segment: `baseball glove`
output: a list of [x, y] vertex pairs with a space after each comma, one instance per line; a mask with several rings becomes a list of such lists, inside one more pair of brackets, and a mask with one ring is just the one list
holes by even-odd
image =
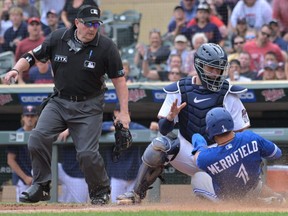
[[118, 122], [115, 125], [114, 123], [115, 129], [115, 135], [114, 133], [115, 138], [115, 142], [112, 153], [112, 158], [114, 162], [117, 162], [119, 160], [121, 153], [131, 147], [132, 143], [132, 136], [129, 130], [129, 129], [123, 127], [122, 123]]

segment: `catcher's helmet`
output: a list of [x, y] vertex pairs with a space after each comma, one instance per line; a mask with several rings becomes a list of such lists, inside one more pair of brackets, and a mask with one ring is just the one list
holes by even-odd
[[215, 135], [219, 135], [229, 131], [232, 131], [234, 128], [234, 123], [232, 117], [229, 112], [225, 109], [221, 107], [217, 107], [210, 110], [206, 115], [206, 131], [208, 134], [208, 138], [212, 140]]
[[[223, 49], [218, 45], [213, 43], [205, 43], [200, 46], [197, 50], [195, 54], [194, 61], [194, 65], [198, 75], [201, 81], [203, 86], [211, 91], [218, 92], [221, 88], [225, 79], [227, 78], [228, 70], [228, 65], [227, 55]], [[220, 69], [221, 71], [220, 75], [216, 75], [210, 72], [211, 71], [204, 70], [204, 65], [207, 65], [214, 68]]]

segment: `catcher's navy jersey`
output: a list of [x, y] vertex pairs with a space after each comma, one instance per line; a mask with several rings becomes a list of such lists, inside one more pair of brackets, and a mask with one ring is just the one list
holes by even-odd
[[258, 184], [261, 169], [259, 168], [262, 161], [261, 157], [269, 159], [273, 157], [279, 149], [274, 143], [250, 131], [245, 131], [243, 132], [235, 133], [235, 138], [228, 144], [205, 149], [198, 155], [197, 164], [199, 168], [207, 172], [212, 178], [215, 191], [219, 198], [240, 198], [246, 195], [248, 191], [254, 188]]

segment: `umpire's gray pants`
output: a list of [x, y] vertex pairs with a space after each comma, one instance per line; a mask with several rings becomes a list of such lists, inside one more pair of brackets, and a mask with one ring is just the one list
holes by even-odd
[[52, 98], [43, 110], [39, 118], [36, 126], [31, 133], [28, 143], [28, 147], [32, 161], [33, 177], [33, 183], [45, 183], [51, 180], [51, 166], [52, 144], [57, 138], [58, 134], [68, 127], [77, 152], [77, 159], [84, 174], [90, 192], [92, 192], [110, 187], [109, 184], [109, 179], [106, 172], [103, 160], [98, 150], [99, 148], [99, 139], [101, 134], [103, 117], [104, 95], [101, 95], [97, 97], [83, 102], [72, 102], [56, 97]]

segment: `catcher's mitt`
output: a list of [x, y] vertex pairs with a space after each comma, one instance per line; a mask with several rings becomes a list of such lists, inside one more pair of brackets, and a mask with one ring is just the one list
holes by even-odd
[[115, 142], [114, 147], [112, 153], [112, 158], [114, 162], [117, 162], [120, 156], [121, 152], [131, 147], [132, 143], [132, 136], [129, 130], [129, 129], [123, 127], [122, 123], [118, 122], [115, 125], [114, 123], [115, 129], [115, 135], [114, 133], [115, 138]]

